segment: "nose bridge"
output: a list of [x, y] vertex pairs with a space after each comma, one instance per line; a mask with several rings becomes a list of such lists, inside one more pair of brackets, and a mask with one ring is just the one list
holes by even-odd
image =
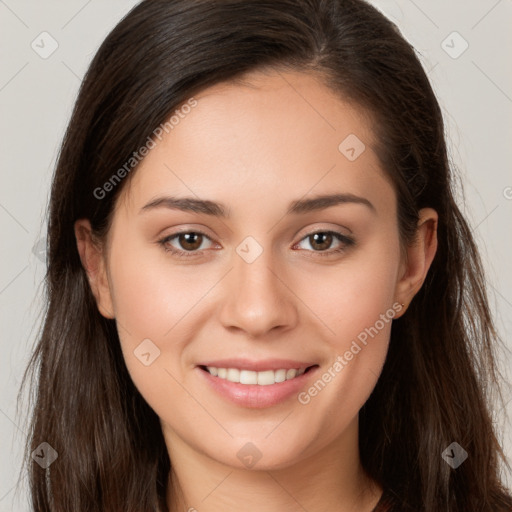
[[276, 327], [284, 328], [294, 326], [297, 320], [296, 306], [293, 300], [293, 296], [286, 287], [284, 277], [279, 276], [280, 265], [276, 262], [271, 248], [265, 248], [252, 237], [247, 237], [236, 249], [236, 254], [233, 255], [233, 269], [229, 276], [229, 289], [222, 308], [221, 321], [225, 327], [237, 327], [245, 331], [252, 336], [259, 336]]

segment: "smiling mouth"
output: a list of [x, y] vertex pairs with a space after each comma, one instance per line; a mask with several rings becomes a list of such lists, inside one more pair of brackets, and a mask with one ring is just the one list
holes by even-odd
[[297, 378], [319, 365], [313, 365], [303, 369], [284, 369], [257, 371], [246, 370], [234, 368], [219, 368], [211, 366], [198, 366], [204, 371], [217, 378], [231, 382], [249, 385], [259, 385], [263, 386], [276, 384]]

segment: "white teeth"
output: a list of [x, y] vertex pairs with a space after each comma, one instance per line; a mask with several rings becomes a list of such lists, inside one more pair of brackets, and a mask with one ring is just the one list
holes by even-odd
[[260, 371], [260, 372], [245, 370], [241, 370], [234, 368], [219, 368], [208, 366], [207, 369], [211, 375], [236, 383], [247, 384], [270, 385], [292, 379], [301, 375], [305, 372], [305, 369], [285, 369]]
[[234, 368], [230, 368], [228, 369], [227, 370], [227, 374], [226, 379], [232, 382], [239, 382], [240, 380], [240, 370]]
[[295, 377], [297, 373], [297, 370], [293, 369], [288, 369], [286, 374], [286, 378], [287, 380]]
[[275, 383], [275, 372], [272, 370], [267, 370], [269, 371], [265, 371], [257, 372], [257, 383], [260, 385], [270, 385]]
[[286, 369], [281, 369], [276, 371], [275, 372], [275, 381], [276, 383], [283, 382], [286, 380]]
[[258, 376], [258, 372], [245, 370], [241, 370], [240, 373], [239, 380], [231, 382], [239, 382], [243, 384], [257, 384]]

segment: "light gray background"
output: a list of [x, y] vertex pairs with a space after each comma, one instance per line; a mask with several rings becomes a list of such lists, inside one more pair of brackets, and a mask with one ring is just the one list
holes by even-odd
[[[81, 79], [93, 55], [109, 31], [137, 1], [133, 0], [0, 0], [0, 67], [1, 153], [0, 223], [2, 254], [0, 270], [0, 454], [0, 511], [28, 511], [26, 481], [17, 493], [14, 488], [19, 470], [26, 427], [26, 411], [16, 412], [16, 398], [21, 378], [36, 336], [44, 270], [44, 254], [37, 250], [45, 229], [44, 218], [51, 176], [60, 144]], [[510, 64], [512, 33], [512, 0], [450, 0], [373, 0], [374, 4], [398, 24], [404, 35], [418, 50], [444, 111], [451, 155], [460, 170], [465, 188], [465, 198], [460, 197], [460, 202], [472, 226], [484, 259], [490, 282], [491, 304], [499, 329], [508, 347], [512, 349], [512, 272], [509, 265], [512, 254], [511, 226], [512, 214], [512, 174], [510, 170], [512, 138], [512, 75]], [[512, 395], [508, 384], [505, 388], [506, 408], [497, 408], [496, 417], [509, 459], [512, 454], [511, 427], [505, 420], [505, 411], [512, 412]], [[57, 43], [57, 50], [44, 60], [30, 45], [39, 45], [39, 53], [51, 49], [50, 38], [39, 35], [46, 30]], [[511, 359], [508, 351], [501, 354], [502, 368], [509, 368]], [[465, 40], [469, 47], [459, 56]], [[506, 473], [509, 488], [512, 478]]]

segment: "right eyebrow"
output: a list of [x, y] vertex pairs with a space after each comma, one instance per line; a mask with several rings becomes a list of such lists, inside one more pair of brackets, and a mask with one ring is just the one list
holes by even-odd
[[149, 202], [141, 209], [140, 213], [150, 210], [163, 207], [170, 209], [175, 209], [183, 211], [190, 211], [198, 213], [202, 213], [213, 216], [227, 218], [229, 215], [224, 205], [213, 201], [199, 199], [188, 197], [177, 198], [177, 197], [166, 196], [164, 197], [159, 197]]

